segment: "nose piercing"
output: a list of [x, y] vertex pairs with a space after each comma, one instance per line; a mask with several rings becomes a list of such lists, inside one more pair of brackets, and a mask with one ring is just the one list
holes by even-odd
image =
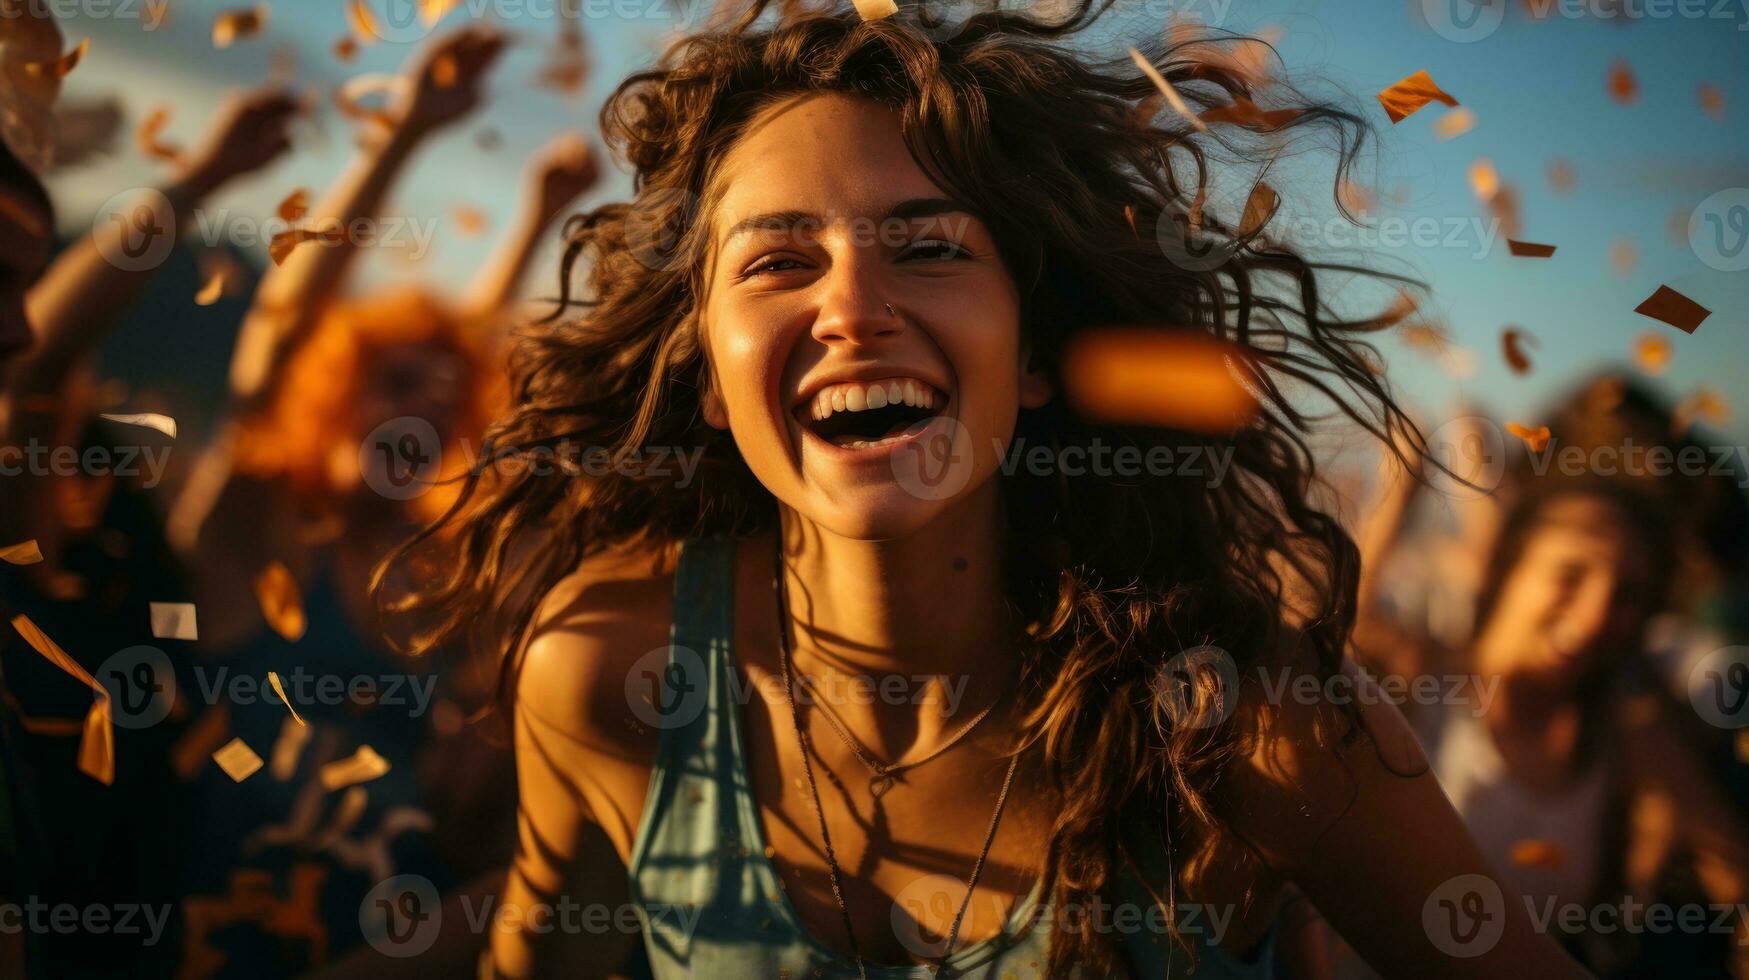
[[891, 304], [888, 303], [884, 305], [887, 312], [890, 316], [898, 317], [898, 315]]

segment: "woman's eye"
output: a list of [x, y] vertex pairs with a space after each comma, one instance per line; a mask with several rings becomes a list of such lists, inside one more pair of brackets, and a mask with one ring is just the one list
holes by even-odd
[[906, 255], [916, 255], [920, 253], [924, 253], [940, 258], [957, 258], [969, 255], [968, 251], [955, 243], [943, 240], [928, 240], [913, 244], [907, 251]]
[[796, 260], [784, 258], [777, 258], [761, 262], [750, 268], [743, 274], [743, 278], [749, 278], [770, 271], [777, 271], [778, 267], [785, 263], [795, 263]]

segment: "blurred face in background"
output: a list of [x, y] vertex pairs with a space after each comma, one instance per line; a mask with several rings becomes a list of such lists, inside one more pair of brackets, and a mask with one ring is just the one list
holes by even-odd
[[1520, 557], [1507, 573], [1496, 603], [1478, 641], [1485, 670], [1537, 679], [1555, 687], [1570, 688], [1593, 670], [1611, 662], [1637, 645], [1651, 611], [1645, 598], [1656, 584], [1645, 580], [1646, 553], [1616, 504], [1596, 497], [1575, 495], [1549, 503], [1525, 534]]
[[374, 352], [367, 360], [361, 373], [353, 408], [353, 435], [359, 440], [387, 421], [409, 416], [422, 419], [432, 425], [442, 443], [448, 443], [455, 433], [463, 399], [463, 386], [467, 365], [462, 356], [445, 345], [434, 343], [417, 343], [391, 346]]

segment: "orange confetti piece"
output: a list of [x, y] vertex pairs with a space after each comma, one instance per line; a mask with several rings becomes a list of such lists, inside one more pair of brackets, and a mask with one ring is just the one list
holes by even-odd
[[1502, 345], [1504, 357], [1512, 371], [1519, 375], [1529, 374], [1532, 366], [1527, 354], [1523, 351], [1523, 345], [1528, 342], [1534, 346], [1534, 340], [1520, 329], [1509, 327], [1502, 331]]
[[419, 0], [419, 11], [422, 24], [427, 27], [433, 26], [452, 10], [460, 4], [461, 0]]
[[1551, 188], [1558, 193], [1566, 194], [1571, 192], [1576, 184], [1576, 173], [1571, 163], [1563, 159], [1557, 159], [1551, 161], [1548, 167], [1547, 176]]
[[1649, 332], [1640, 334], [1636, 339], [1634, 347], [1634, 357], [1637, 364], [1647, 373], [1658, 374], [1667, 366], [1673, 355], [1673, 346], [1668, 339], [1658, 334]]
[[1631, 68], [1625, 59], [1619, 59], [1611, 65], [1607, 80], [1607, 91], [1613, 100], [1621, 104], [1629, 104], [1636, 100], [1639, 91], [1637, 81]]
[[96, 698], [85, 716], [81, 729], [81, 740], [76, 764], [80, 770], [105, 785], [113, 785], [115, 760], [113, 725], [108, 691], [96, 679], [36, 626], [27, 616], [21, 613], [11, 619], [12, 626], [32, 648], [68, 675], [84, 683], [96, 693]]
[[1625, 277], [1631, 273], [1637, 264], [1638, 258], [1638, 250], [1632, 241], [1624, 238], [1615, 240], [1611, 245], [1610, 254], [1610, 260], [1613, 271], [1618, 275]]
[[223, 295], [226, 283], [226, 277], [223, 272], [213, 273], [208, 281], [197, 293], [194, 299], [196, 305], [204, 307], [214, 305]]
[[1550, 869], [1557, 869], [1565, 865], [1565, 850], [1556, 842], [1547, 840], [1527, 839], [1516, 842], [1511, 849], [1510, 858], [1513, 864], [1520, 867]]
[[1691, 335], [1712, 312], [1685, 295], [1665, 285], [1660, 285], [1654, 293], [1635, 308], [1635, 312], [1664, 322]]
[[1377, 97], [1393, 124], [1414, 113], [1432, 101], [1438, 101], [1448, 106], [1455, 107], [1459, 104], [1456, 99], [1438, 87], [1426, 70], [1420, 70], [1380, 91]]
[[1508, 238], [1507, 243], [1509, 252], [1512, 256], [1519, 257], [1544, 258], [1551, 257], [1556, 251], [1555, 245], [1524, 242]]
[[198, 641], [198, 630], [196, 608], [193, 603], [169, 603], [149, 602], [149, 615], [152, 637], [194, 641]]
[[364, 0], [350, 0], [346, 9], [351, 35], [362, 45], [369, 46], [385, 36], [375, 15]]
[[129, 414], [109, 413], [99, 413], [97, 417], [103, 419], [123, 424], [137, 425], [154, 429], [173, 439], [177, 436], [177, 424], [174, 418], [160, 413], [133, 413]]
[[1707, 115], [1715, 119], [1723, 119], [1725, 114], [1724, 98], [1718, 86], [1709, 82], [1700, 84], [1697, 93], [1698, 104]]
[[1254, 187], [1247, 200], [1238, 229], [1238, 237], [1248, 238], [1259, 233], [1262, 229], [1275, 214], [1280, 204], [1279, 194], [1266, 183], [1260, 181]]
[[212, 31], [212, 42], [215, 48], [226, 48], [236, 41], [250, 38], [260, 33], [265, 27], [269, 14], [269, 7], [264, 2], [252, 8], [222, 11], [215, 15]]
[[432, 80], [437, 87], [446, 89], [454, 86], [458, 79], [458, 69], [457, 62], [453, 54], [445, 53], [437, 58], [432, 65]]
[[484, 230], [486, 225], [486, 217], [479, 209], [464, 205], [457, 205], [452, 212], [452, 218], [456, 222], [459, 233], [466, 237], [476, 236]]
[[263, 568], [255, 583], [257, 597], [265, 619], [274, 630], [290, 642], [297, 642], [305, 633], [306, 621], [298, 584], [287, 567], [279, 561], [273, 561]]
[[1376, 196], [1372, 190], [1344, 178], [1338, 183], [1337, 194], [1339, 203], [1350, 212], [1359, 213], [1371, 213], [1376, 205]]
[[853, 0], [855, 8], [862, 20], [866, 22], [880, 20], [898, 13], [898, 8], [894, 0]]
[[1243, 348], [1215, 337], [1183, 329], [1111, 327], [1087, 332], [1076, 338], [1065, 353], [1064, 375], [1069, 399], [1089, 415], [1113, 421], [1217, 433], [1231, 432], [1248, 423], [1257, 411], [1257, 398], [1240, 373], [1254, 371]]
[[325, 790], [331, 791], [378, 778], [389, 771], [390, 764], [368, 745], [361, 745], [352, 756], [323, 765], [319, 770], [318, 777]]
[[14, 565], [24, 565], [40, 563], [44, 560], [38, 543], [34, 538], [20, 543], [0, 548], [0, 559]]
[[1433, 126], [1434, 133], [1439, 140], [1446, 141], [1454, 138], [1473, 129], [1476, 123], [1476, 117], [1473, 111], [1465, 107], [1458, 107], [1442, 114], [1435, 122]]
[[240, 738], [234, 738], [213, 754], [211, 758], [235, 783], [240, 783], [260, 770], [262, 766], [262, 759]]
[[1490, 200], [1498, 194], [1500, 187], [1500, 181], [1498, 173], [1491, 161], [1487, 158], [1479, 158], [1468, 167], [1468, 179], [1473, 191], [1478, 198], [1484, 201]]
[[291, 193], [281, 201], [277, 208], [277, 213], [280, 219], [288, 223], [296, 222], [302, 219], [308, 211], [308, 189], [300, 188]]
[[33, 75], [58, 79], [66, 77], [78, 64], [90, 46], [90, 40], [87, 36], [76, 46], [51, 61], [30, 63], [25, 66], [26, 70]]
[[1132, 232], [1132, 236], [1140, 242], [1140, 236], [1137, 228], [1135, 210], [1134, 205], [1126, 204], [1123, 209], [1125, 219]]
[[1698, 387], [1682, 399], [1672, 411], [1672, 434], [1679, 437], [1685, 434], [1697, 419], [1709, 422], [1720, 427], [1729, 421], [1730, 411], [1728, 403], [1714, 390], [1704, 385]]
[[269, 254], [275, 265], [281, 265], [295, 248], [307, 242], [320, 242], [324, 244], [337, 244], [341, 239], [341, 231], [337, 228], [332, 228], [322, 231], [310, 228], [293, 228], [274, 233], [269, 243]]
[[1516, 422], [1508, 421], [1505, 427], [1510, 434], [1524, 441], [1532, 452], [1540, 452], [1544, 450], [1552, 436], [1551, 430], [1546, 426], [1539, 426], [1533, 429]]
[[1206, 131], [1207, 127], [1203, 121], [1191, 112], [1176, 90], [1170, 83], [1141, 53], [1138, 49], [1131, 47], [1129, 51], [1133, 61], [1142, 72], [1149, 78], [1176, 113], [1189, 122], [1197, 131]]
[[152, 111], [142, 123], [135, 135], [136, 143], [142, 154], [149, 159], [175, 163], [180, 160], [182, 151], [180, 147], [162, 141], [160, 137], [170, 120], [171, 112], [168, 106], [160, 106]]
[[360, 47], [356, 38], [349, 34], [336, 38], [331, 47], [331, 51], [335, 58], [344, 63], [351, 63], [356, 57]]
[[1204, 123], [1215, 124], [1225, 123], [1260, 132], [1274, 131], [1291, 122], [1301, 114], [1301, 110], [1290, 108], [1262, 110], [1249, 99], [1236, 98], [1234, 104], [1214, 107], [1201, 113], [1198, 118]]
[[267, 675], [270, 686], [290, 712], [292, 717], [300, 725], [306, 724], [294, 707], [290, 703], [277, 672], [269, 671]]

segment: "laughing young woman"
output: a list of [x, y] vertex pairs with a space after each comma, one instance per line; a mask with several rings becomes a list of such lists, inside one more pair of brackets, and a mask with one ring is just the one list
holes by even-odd
[[[1331, 319], [1317, 266], [1255, 241], [1223, 263], [1172, 261], [1142, 228], [1175, 227], [1201, 203], [1205, 135], [1163, 113], [1128, 58], [1095, 63], [1064, 43], [1101, 13], [1084, 0], [1063, 22], [987, 12], [957, 31], [919, 28], [912, 12], [868, 23], [846, 7], [773, 19], [761, 1], [728, 28], [691, 37], [617, 91], [602, 113], [606, 137], [635, 167], [636, 198], [574, 219], [572, 258], [590, 257], [584, 318], [533, 329], [514, 364], [517, 406], [490, 439], [515, 464], [487, 468], [451, 515], [455, 533], [415, 540], [401, 556], [431, 576], [428, 590], [391, 604], [440, 619], [421, 644], [471, 633], [505, 649], [505, 692], [515, 719], [522, 838], [488, 961], [502, 975], [606, 975], [642, 940], [655, 977], [978, 976], [1268, 977], [1282, 895], [1302, 893], [1374, 964], [1393, 977], [1579, 976], [1512, 897], [1458, 895], [1488, 870], [1394, 710], [1267, 702], [1258, 669], [1324, 678], [1339, 670], [1354, 609], [1355, 547], [1312, 503], [1304, 418], [1272, 382], [1352, 395], [1346, 413], [1379, 435], [1406, 424], [1369, 365], [1362, 324]], [[1271, 381], [1265, 413], [1231, 436], [1097, 425], [1064, 406], [1058, 362], [1066, 340], [1106, 323], [1154, 323], [1250, 345]], [[1235, 472], [1212, 488], [1201, 475], [1044, 475], [998, 471], [1012, 440], [1055, 446], [1211, 447], [1232, 452]], [[1154, 63], [1195, 102], [1261, 98], [1232, 61], [1154, 49]], [[695, 481], [549, 454], [574, 448], [704, 447], [705, 464]], [[1189, 648], [1223, 649], [1243, 682], [1181, 689], [1157, 682]], [[1285, 131], [1333, 132], [1351, 155], [1361, 124], [1343, 111], [1304, 103]], [[918, 460], [954, 431], [966, 434], [961, 465], [923, 473]], [[1201, 233], [1217, 244], [1231, 231], [1209, 213]]]

